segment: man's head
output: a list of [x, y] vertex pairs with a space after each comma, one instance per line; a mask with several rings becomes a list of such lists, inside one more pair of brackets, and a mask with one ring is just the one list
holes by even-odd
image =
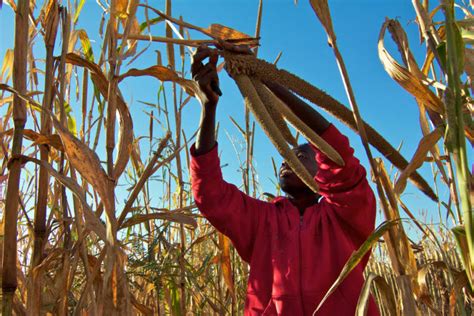
[[[287, 163], [284, 160], [280, 168], [279, 177], [279, 181], [281, 189], [286, 193], [292, 196], [297, 196], [309, 194], [314, 194], [312, 190], [304, 184], [302, 180], [298, 178], [296, 174], [292, 171]], [[315, 152], [308, 143], [297, 146], [293, 151], [300, 161], [309, 172], [313, 176], [317, 173], [317, 164], [315, 158]]]

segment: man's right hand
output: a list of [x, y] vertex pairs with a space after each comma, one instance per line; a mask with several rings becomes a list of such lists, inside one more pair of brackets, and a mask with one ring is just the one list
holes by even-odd
[[[219, 98], [222, 94], [219, 87], [219, 79], [216, 68], [218, 59], [218, 52], [216, 49], [212, 49], [204, 45], [200, 45], [192, 57], [191, 71], [193, 80], [197, 82], [200, 89], [197, 95], [200, 102], [203, 106], [216, 106], [218, 102]], [[203, 61], [208, 58], [210, 59], [204, 66]]]

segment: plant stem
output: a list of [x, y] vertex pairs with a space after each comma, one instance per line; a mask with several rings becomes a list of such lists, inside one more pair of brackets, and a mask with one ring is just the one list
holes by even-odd
[[[470, 199], [471, 189], [470, 176], [464, 132], [462, 89], [460, 78], [462, 71], [463, 48], [464, 44], [457, 28], [454, 15], [454, 2], [449, 0], [444, 0], [442, 4], [445, 14], [446, 22], [447, 66], [448, 88], [446, 92], [446, 110], [448, 125], [448, 149], [454, 156], [456, 169], [455, 170], [461, 202], [461, 206], [467, 241], [469, 252], [469, 262], [464, 263], [470, 266], [471, 272], [474, 265], [474, 216]], [[474, 275], [468, 275], [469, 281], [472, 287], [474, 283]]]
[[[22, 150], [23, 132], [26, 121], [26, 102], [17, 95], [14, 95], [13, 108], [14, 129], [10, 165], [10, 170], [8, 178], [5, 208], [3, 223], [4, 227], [4, 234], [2, 272], [2, 315], [7, 316], [12, 315], [13, 300], [17, 286], [17, 228], [19, 193], [19, 187], [21, 171], [21, 161], [15, 157], [20, 155]], [[13, 70], [13, 81], [14, 89], [23, 95], [26, 91], [27, 77], [28, 27], [29, 0], [19, 0], [15, 18], [15, 40]]]

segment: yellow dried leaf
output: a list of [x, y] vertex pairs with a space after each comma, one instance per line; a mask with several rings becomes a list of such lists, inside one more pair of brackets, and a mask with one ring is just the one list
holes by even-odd
[[[390, 26], [390, 20], [387, 20], [383, 25], [379, 36], [378, 45], [378, 49], [379, 57], [385, 69], [390, 76], [406, 90], [414, 96], [418, 100], [437, 113], [442, 114], [444, 113], [444, 107], [443, 103], [418, 76], [421, 71], [417, 68], [418, 72], [413, 71], [413, 72], [399, 64], [387, 51], [384, 46], [384, 38], [386, 29]], [[394, 40], [396, 40], [400, 37], [395, 37]], [[401, 47], [403, 45], [399, 43]]]
[[330, 44], [336, 40], [336, 36], [334, 32], [331, 18], [330, 11], [328, 5], [327, 0], [310, 0], [310, 3], [313, 9], [324, 28], [328, 36]]
[[136, 69], [134, 68], [129, 70], [125, 73], [119, 76], [119, 81], [121, 81], [127, 77], [150, 76], [154, 77], [159, 80], [164, 81], [171, 81], [181, 85], [185, 90], [189, 94], [194, 97], [198, 89], [195, 82], [191, 80], [185, 79], [181, 77], [174, 71], [166, 67], [157, 65], [144, 69]]
[[[387, 243], [387, 248], [395, 272], [399, 275], [407, 275], [411, 277], [414, 290], [417, 291], [418, 285], [414, 279], [417, 269], [417, 265], [412, 248], [404, 229], [401, 223], [399, 223], [391, 228], [384, 237]], [[389, 177], [381, 159], [375, 159], [375, 161], [381, 181], [381, 183], [386, 195], [386, 199], [385, 203], [382, 203], [384, 214], [388, 221], [400, 220], [400, 216], [398, 208], [398, 201], [393, 190], [393, 185]]]
[[105, 227], [94, 213], [87, 202], [86, 198], [86, 194], [82, 187], [73, 179], [57, 172], [52, 166], [45, 161], [29, 157], [24, 156], [22, 160], [33, 162], [47, 169], [50, 174], [66, 187], [71, 190], [78, 199], [82, 204], [83, 211], [86, 228], [96, 233], [99, 238], [105, 241], [106, 239], [106, 231]]
[[225, 236], [219, 232], [219, 247], [221, 251], [221, 265], [222, 271], [224, 278], [224, 280], [232, 296], [235, 296], [235, 293], [233, 275], [231, 266], [230, 253], [230, 243], [229, 239]]
[[443, 131], [441, 127], [439, 127], [430, 133], [423, 137], [418, 146], [413, 157], [406, 168], [402, 172], [399, 177], [394, 187], [395, 194], [400, 195], [406, 187], [407, 181], [410, 175], [418, 169], [423, 163], [428, 153], [436, 144], [443, 135]]
[[[133, 135], [133, 122], [128, 107], [123, 100], [119, 92], [117, 94], [116, 98], [117, 108], [120, 118], [120, 125], [118, 146], [117, 159], [114, 165], [114, 180], [117, 180], [124, 171], [129, 160], [134, 136]], [[87, 68], [91, 73], [91, 78], [94, 84], [103, 96], [107, 99], [108, 93], [108, 89], [109, 83], [102, 71], [98, 65], [74, 53], [70, 53], [66, 55], [66, 62], [78, 66]]]
[[[210, 33], [214, 38], [224, 40], [239, 40], [239, 44], [254, 44], [256, 43], [256, 39], [255, 39], [250, 36], [246, 34], [231, 28], [218, 24], [212, 24], [205, 30]], [[248, 37], [248, 41], [242, 41], [242, 39], [247, 39]]]
[[114, 0], [116, 1], [111, 2], [115, 4], [113, 8], [112, 9], [118, 17], [124, 19], [125, 17], [126, 19], [128, 15], [127, 11], [128, 12], [129, 1], [127, 0]]
[[165, 220], [179, 223], [183, 224], [188, 225], [194, 228], [197, 228], [197, 223], [194, 218], [188, 215], [181, 213], [165, 212], [160, 213], [140, 214], [135, 215], [128, 219], [122, 224], [120, 228], [124, 228], [143, 223], [147, 221], [154, 220]]
[[108, 177], [105, 171], [100, 164], [100, 160], [96, 153], [69, 132], [67, 128], [63, 127], [57, 119], [53, 116], [51, 116], [54, 127], [60, 136], [64, 147], [65, 152], [71, 165], [80, 173], [82, 177], [90, 183], [99, 195], [103, 203], [106, 210], [112, 210], [114, 205], [113, 196], [110, 196], [108, 188], [114, 185], [113, 181]]
[[7, 49], [4, 56], [1, 70], [0, 71], [0, 82], [7, 83], [11, 77], [13, 66], [13, 50], [11, 49]]

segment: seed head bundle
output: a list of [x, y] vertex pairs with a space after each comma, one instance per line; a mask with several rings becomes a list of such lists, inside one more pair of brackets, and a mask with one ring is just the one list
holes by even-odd
[[[323, 91], [313, 86], [306, 81], [285, 70], [279, 69], [274, 65], [263, 60], [259, 59], [252, 55], [238, 54], [223, 50], [222, 55], [226, 62], [226, 70], [234, 79], [239, 75], [244, 75], [250, 77], [259, 81], [274, 82], [286, 87], [291, 91], [320, 107], [335, 117], [356, 132], [358, 131], [352, 112], [339, 102]], [[395, 166], [401, 170], [405, 169], [408, 164], [407, 160], [382, 136], [368, 124], [364, 122], [369, 142]], [[417, 172], [413, 172], [410, 176], [410, 180], [424, 193], [433, 200], [437, 201], [437, 196], [428, 184]], [[301, 124], [296, 128], [301, 131]]]
[[295, 174], [310, 188], [315, 192], [318, 192], [319, 188], [312, 176], [299, 160], [294, 153], [289, 147], [280, 131], [273, 122], [270, 115], [263, 104], [251, 80], [245, 75], [238, 74], [234, 78], [245, 100], [246, 105], [252, 112], [264, 131], [270, 139], [278, 151], [285, 159], [288, 164]]

